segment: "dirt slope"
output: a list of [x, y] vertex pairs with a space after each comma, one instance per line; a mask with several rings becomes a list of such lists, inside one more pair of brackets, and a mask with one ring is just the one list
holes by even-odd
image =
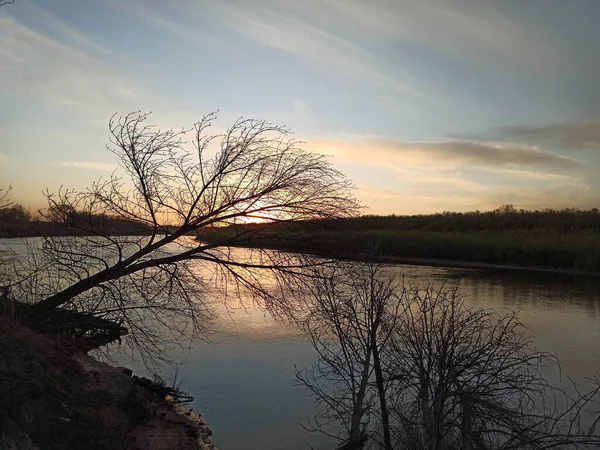
[[212, 433], [201, 417], [178, 404], [136, 383], [127, 370], [110, 366], [96, 360], [87, 354], [75, 351], [73, 346], [57, 343], [45, 336], [40, 335], [6, 317], [0, 317], [0, 449], [38, 450], [63, 449], [117, 449], [163, 450], [172, 449], [195, 450], [214, 450], [210, 437]]

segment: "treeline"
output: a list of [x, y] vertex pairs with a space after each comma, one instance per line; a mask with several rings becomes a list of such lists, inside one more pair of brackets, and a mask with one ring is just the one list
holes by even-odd
[[34, 216], [21, 205], [16, 204], [0, 209], [0, 238], [7, 238], [40, 236], [87, 235], [100, 233], [105, 234], [143, 234], [148, 232], [149, 228], [142, 223], [106, 214], [90, 213], [72, 210], [67, 212], [61, 210], [59, 215], [56, 211], [50, 211], [46, 216]]
[[[489, 212], [448, 213], [408, 216], [377, 216], [373, 215], [335, 221], [306, 224], [252, 224], [210, 231], [221, 236], [228, 233], [237, 236], [245, 232], [247, 236], [246, 245], [314, 253], [329, 257], [363, 259], [364, 255], [374, 250], [391, 260], [405, 258], [420, 258], [532, 267], [590, 271], [600, 271], [600, 214], [597, 209], [587, 210], [570, 209], [534, 211], [518, 210], [509, 205]], [[210, 242], [213, 238], [208, 232], [199, 237]]]
[[438, 232], [464, 232], [494, 230], [551, 230], [561, 233], [570, 233], [582, 230], [600, 230], [600, 211], [596, 208], [585, 210], [573, 208], [534, 210], [515, 209], [512, 205], [505, 205], [492, 211], [484, 212], [476, 211], [463, 213], [459, 212], [448, 212], [426, 215], [416, 215], [404, 216], [394, 215], [386, 216], [368, 215], [356, 218], [344, 219], [342, 224], [345, 228], [355, 230], [381, 230], [385, 229], [431, 231]]
[[[314, 253], [329, 257], [361, 259], [375, 248], [382, 255], [391, 259], [422, 258], [532, 267], [600, 271], [600, 213], [597, 209], [583, 210], [571, 208], [556, 210], [548, 209], [539, 211], [517, 210], [509, 204], [492, 211], [459, 213], [446, 212], [437, 214], [404, 216], [382, 216], [370, 215], [333, 221], [305, 222], [259, 223], [207, 229], [198, 236], [199, 240], [223, 242], [223, 238], [231, 237], [232, 245], [255, 247], [268, 247], [291, 251]], [[17, 237], [55, 235], [115, 234], [143, 234], [151, 231], [144, 224], [105, 214], [95, 214], [72, 210], [59, 210], [42, 218], [34, 217], [20, 205], [0, 209], [0, 237]]]

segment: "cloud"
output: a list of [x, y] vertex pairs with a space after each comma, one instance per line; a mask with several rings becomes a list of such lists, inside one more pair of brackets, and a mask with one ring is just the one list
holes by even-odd
[[448, 140], [424, 142], [406, 142], [387, 139], [375, 136], [363, 137], [354, 135], [338, 139], [309, 141], [309, 148], [332, 156], [333, 163], [343, 167], [359, 187], [357, 193], [360, 200], [371, 207], [371, 212], [388, 214], [397, 213], [405, 214], [438, 212], [444, 210], [466, 211], [471, 210], [490, 210], [508, 202], [520, 208], [564, 207], [568, 206], [589, 207], [600, 202], [600, 191], [594, 187], [593, 176], [587, 165], [576, 159], [560, 155], [535, 146], [514, 143], [460, 140]]
[[298, 9], [296, 4], [292, 2], [277, 3], [278, 7], [274, 8], [272, 2], [248, 2], [232, 4], [220, 1], [216, 18], [231, 30], [265, 46], [291, 54], [313, 62], [318, 69], [334, 73], [337, 77], [356, 80], [362, 84], [367, 84], [424, 99], [434, 99], [418, 78], [410, 75], [406, 68], [387, 58], [377, 57], [373, 49], [356, 39], [356, 29], [351, 33], [336, 32], [333, 25], [340, 18], [333, 13], [324, 18], [322, 3], [312, 1]]
[[484, 63], [504, 67], [508, 64], [543, 66], [551, 65], [555, 69], [560, 65], [567, 66], [564, 56], [568, 52], [561, 52], [559, 44], [554, 36], [536, 34], [530, 27], [521, 27], [515, 19], [503, 13], [491, 2], [449, 2], [445, 0], [408, 0], [400, 2], [373, 1], [366, 7], [363, 0], [324, 0], [325, 3], [334, 9], [334, 17], [343, 17], [350, 20], [353, 24], [377, 35], [386, 35], [403, 41], [425, 46], [464, 61], [480, 64]]
[[103, 171], [107, 171], [111, 172], [117, 169], [119, 167], [115, 164], [107, 163], [103, 162], [91, 161], [63, 161], [58, 165], [66, 167], [72, 167], [92, 170]]
[[[351, 163], [382, 164], [409, 163], [425, 166], [450, 167], [471, 167], [513, 169], [534, 169], [540, 171], [559, 172], [572, 170], [578, 168], [581, 164], [578, 160], [543, 150], [537, 147], [504, 142], [478, 142], [462, 140], [451, 140], [435, 142], [405, 142], [379, 138], [371, 138], [351, 142], [345, 141], [324, 141], [314, 144], [319, 150], [327, 152], [328, 148], [338, 158], [342, 161]], [[369, 157], [365, 158], [366, 153]]]
[[499, 130], [498, 134], [506, 138], [520, 141], [546, 144], [556, 148], [578, 150], [591, 148], [600, 149], [600, 122], [587, 122], [583, 123], [573, 123], [555, 124], [540, 126], [517, 126], [505, 127]]
[[[217, 46], [225, 51], [227, 47], [224, 43], [215, 36], [210, 33], [202, 32], [202, 27], [192, 20], [194, 15], [192, 10], [186, 11], [182, 4], [170, 3], [167, 9], [160, 9], [153, 5], [154, 7], [147, 6], [151, 2], [131, 1], [117, 3], [115, 7], [120, 11], [125, 11], [145, 23], [150, 23], [156, 27], [196, 45], [204, 45]], [[173, 14], [178, 15], [177, 20], [172, 19]], [[203, 5], [203, 13], [205, 13], [204, 7], [208, 7], [210, 5]]]
[[392, 148], [396, 148], [400, 151], [407, 149], [448, 161], [453, 161], [464, 164], [487, 167], [534, 167], [545, 170], [569, 170], [579, 166], [579, 162], [570, 158], [545, 151], [535, 147], [521, 145], [509, 143], [495, 143], [460, 141], [407, 144], [398, 144], [392, 143]]
[[[39, 26], [33, 28], [10, 17], [0, 17], [0, 28], [6, 30], [0, 38], [0, 80], [0, 93], [11, 96], [24, 95], [50, 102], [54, 108], [62, 106], [69, 110], [76, 108], [91, 114], [103, 116], [118, 109], [129, 109], [138, 105], [140, 98], [147, 98], [151, 95], [123, 71], [115, 69], [122, 66], [123, 61], [80, 35], [66, 25], [61, 34], [65, 41], [61, 41], [61, 36], [54, 36]], [[62, 22], [46, 14], [42, 14], [52, 25], [51, 29], [59, 29]], [[40, 13], [34, 8], [37, 17]]]

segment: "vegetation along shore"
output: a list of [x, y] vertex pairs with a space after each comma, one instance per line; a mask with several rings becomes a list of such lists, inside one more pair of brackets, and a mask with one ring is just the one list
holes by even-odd
[[468, 267], [502, 268], [573, 273], [600, 273], [600, 214], [597, 209], [585, 210], [573, 209], [532, 211], [515, 209], [508, 205], [489, 212], [443, 213], [428, 215], [402, 216], [368, 216], [330, 221], [295, 223], [279, 223], [247, 224], [203, 230], [198, 239], [211, 242], [229, 235], [236, 245], [302, 251], [328, 257], [363, 260], [374, 251], [389, 261], [400, 263]]

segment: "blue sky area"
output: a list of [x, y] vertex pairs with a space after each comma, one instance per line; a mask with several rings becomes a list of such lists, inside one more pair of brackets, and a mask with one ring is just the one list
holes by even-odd
[[57, 190], [61, 185], [80, 189], [116, 168], [114, 157], [105, 147], [108, 138], [107, 123], [112, 114], [139, 110], [153, 110], [153, 121], [163, 127], [188, 127], [206, 113], [220, 109], [219, 124], [224, 127], [240, 116], [260, 118], [291, 127], [309, 150], [331, 155], [331, 161], [356, 182], [358, 196], [373, 214], [407, 214], [454, 210], [487, 210], [508, 203], [525, 208], [600, 206], [600, 0], [411, 1], [375, 0], [232, 1], [150, 0], [18, 0], [0, 8], [0, 185], [13, 184], [13, 199], [34, 209], [44, 206], [42, 189]]

